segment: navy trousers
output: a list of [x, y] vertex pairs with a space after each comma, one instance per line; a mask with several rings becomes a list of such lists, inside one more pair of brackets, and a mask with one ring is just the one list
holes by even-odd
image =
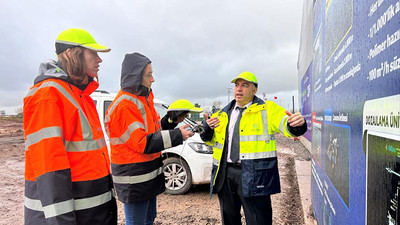
[[240, 212], [242, 205], [244, 210], [245, 220], [247, 225], [272, 225], [272, 212], [271, 201], [270, 196], [243, 197], [242, 190], [241, 171], [240, 167], [228, 164], [224, 183], [221, 189], [218, 194], [223, 225], [241, 225], [241, 216]]

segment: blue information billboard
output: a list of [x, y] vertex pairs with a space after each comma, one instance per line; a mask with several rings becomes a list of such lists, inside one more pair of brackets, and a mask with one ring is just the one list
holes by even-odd
[[301, 112], [305, 119], [307, 124], [308, 129], [306, 133], [302, 136], [304, 137], [309, 141], [311, 141], [312, 136], [312, 94], [311, 90], [312, 80], [312, 68], [310, 67], [306, 72], [301, 81], [301, 101], [302, 106], [301, 108]]
[[[311, 128], [304, 137], [311, 142], [312, 164], [311, 191], [314, 214], [319, 224], [400, 224], [400, 65], [400, 0], [365, 0], [361, 1], [345, 0], [311, 0], [313, 5], [312, 22], [312, 35], [301, 38], [312, 38], [313, 58], [300, 80], [303, 112], [307, 118], [311, 115]], [[312, 90], [306, 90], [309, 85]]]

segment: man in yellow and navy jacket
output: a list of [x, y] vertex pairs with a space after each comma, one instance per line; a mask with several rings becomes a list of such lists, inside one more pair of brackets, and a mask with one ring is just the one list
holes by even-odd
[[272, 224], [272, 211], [270, 195], [280, 192], [280, 186], [275, 139], [274, 134], [280, 132], [288, 137], [300, 136], [306, 132], [307, 126], [303, 117], [300, 113], [293, 114], [271, 101], [265, 102], [256, 96], [258, 82], [253, 73], [244, 72], [231, 81], [235, 84], [234, 94], [235, 99], [220, 111], [213, 114], [210, 119], [206, 118], [203, 122], [205, 132], [201, 134], [202, 139], [208, 144], [213, 146], [213, 168], [211, 177], [210, 194], [218, 193], [221, 213], [223, 224], [234, 225], [241, 224], [241, 217], [240, 210], [242, 206], [245, 214], [246, 224], [252, 225], [261, 224]]

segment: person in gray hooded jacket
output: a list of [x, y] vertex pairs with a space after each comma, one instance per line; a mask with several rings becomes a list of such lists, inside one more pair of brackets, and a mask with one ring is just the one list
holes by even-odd
[[159, 115], [155, 110], [153, 101], [154, 97], [151, 86], [154, 81], [153, 72], [151, 62], [147, 57], [139, 53], [134, 53], [130, 54], [126, 54], [122, 64], [121, 77], [121, 89], [109, 108], [106, 113], [105, 122], [106, 131], [110, 137], [111, 153], [111, 166], [113, 178], [118, 198], [124, 205], [126, 224], [153, 224], [156, 214], [156, 196], [165, 190], [165, 180], [162, 168], [161, 150], [172, 147], [182, 144], [184, 140], [194, 135], [194, 133], [185, 129], [190, 125], [183, 126], [178, 129], [172, 129], [185, 118], [168, 123], [168, 119], [164, 117], [162, 123]]
[[24, 99], [23, 113], [25, 140], [25, 172], [24, 225], [52, 224], [57, 225], [84, 225], [88, 224], [105, 225], [117, 225], [117, 206], [114, 194], [107, 147], [98, 114], [93, 99], [89, 96], [99, 87], [98, 78], [99, 66], [102, 61], [97, 52], [109, 52], [111, 49], [96, 42], [91, 34], [85, 30], [76, 28], [71, 28], [60, 33], [55, 42], [57, 61], [50, 60], [41, 64], [39, 68], [39, 73]]

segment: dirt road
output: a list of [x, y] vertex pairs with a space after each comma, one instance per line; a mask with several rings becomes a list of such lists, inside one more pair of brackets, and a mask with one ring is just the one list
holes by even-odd
[[[14, 122], [0, 119], [0, 224], [8, 225], [11, 224], [23, 224], [24, 178], [24, 144], [22, 123]], [[273, 214], [273, 218], [274, 224], [296, 225], [300, 224], [304, 224], [304, 219], [299, 192], [295, 168], [295, 160], [310, 160], [310, 155], [304, 146], [298, 141], [277, 135], [278, 160], [281, 178], [282, 193], [278, 194], [272, 196]], [[161, 194], [158, 198], [158, 214], [155, 223], [156, 225], [179, 224], [196, 224], [200, 225], [211, 224], [221, 224], [218, 201], [215, 195], [210, 201], [209, 196], [208, 185], [201, 185], [191, 189], [189, 193], [185, 195], [175, 195]], [[124, 224], [123, 206], [119, 202], [119, 224]]]

